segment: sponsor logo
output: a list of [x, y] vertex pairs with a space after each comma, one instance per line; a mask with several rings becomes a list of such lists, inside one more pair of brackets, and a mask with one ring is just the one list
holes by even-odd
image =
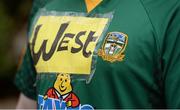
[[90, 74], [91, 70], [91, 66], [93, 53], [100, 37], [108, 21], [108, 18], [96, 18], [84, 17], [62, 16], [40, 16], [35, 25], [31, 36], [30, 43], [33, 58], [36, 69], [38, 73], [47, 72], [45, 73], [52, 72], [61, 72], [65, 73], [84, 74]]

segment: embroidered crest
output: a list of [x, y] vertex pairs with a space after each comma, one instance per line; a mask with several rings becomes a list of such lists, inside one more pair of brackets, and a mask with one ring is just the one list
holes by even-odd
[[119, 32], [111, 32], [109, 33], [108, 33], [103, 44], [101, 49], [99, 49], [98, 54], [100, 56], [105, 60], [112, 62], [118, 61], [122, 61], [124, 58], [125, 57], [124, 52], [125, 49], [128, 41], [128, 36], [126, 34]]

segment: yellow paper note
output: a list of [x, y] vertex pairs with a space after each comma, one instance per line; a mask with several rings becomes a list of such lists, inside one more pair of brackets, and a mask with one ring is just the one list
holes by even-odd
[[64, 73], [83, 74], [90, 74], [91, 70], [92, 57], [97, 43], [108, 21], [108, 18], [96, 18], [68, 16], [40, 16], [36, 24], [35, 25], [30, 41], [32, 53], [33, 57], [35, 61], [35, 66], [38, 73], [47, 72], [60, 72]]

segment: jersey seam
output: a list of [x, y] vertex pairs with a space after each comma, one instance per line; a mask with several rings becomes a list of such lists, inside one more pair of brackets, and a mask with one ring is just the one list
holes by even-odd
[[158, 52], [159, 60], [161, 57], [161, 51], [159, 38], [158, 34], [152, 21], [150, 17], [149, 13], [142, 0], [139, 0], [141, 4], [145, 11], [150, 23], [151, 23], [152, 28], [154, 32], [155, 36], [157, 36], [157, 40], [155, 37], [156, 41]]

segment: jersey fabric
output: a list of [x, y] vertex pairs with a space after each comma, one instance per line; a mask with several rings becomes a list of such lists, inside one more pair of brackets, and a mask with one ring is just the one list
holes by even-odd
[[[81, 105], [88, 104], [97, 109], [134, 108], [180, 108], [180, 67], [179, 69], [180, 61], [180, 1], [178, 0], [103, 0], [96, 8], [89, 12], [87, 17], [92, 17], [97, 14], [103, 14], [113, 12], [113, 17], [107, 30], [105, 36], [109, 33], [114, 32], [122, 32], [128, 36], [128, 40], [127, 45], [124, 51], [124, 60], [112, 62], [105, 60], [99, 55], [97, 59], [96, 68], [94, 75], [90, 83], [86, 85], [85, 81], [80, 81], [76, 80], [72, 82], [73, 92], [79, 99]], [[57, 73], [37, 73], [33, 60], [30, 47], [27, 45], [27, 50], [20, 68], [16, 76], [15, 82], [18, 88], [28, 97], [34, 99], [39, 103], [38, 95], [45, 95], [48, 89], [53, 87], [53, 85], [58, 75]], [[33, 6], [30, 18], [29, 27], [28, 32], [32, 31], [33, 27], [33, 22], [38, 11], [43, 8], [49, 11], [66, 12], [87, 13], [85, 1], [81, 0], [34, 0]], [[105, 38], [104, 40], [101, 42], [105, 42]]]

